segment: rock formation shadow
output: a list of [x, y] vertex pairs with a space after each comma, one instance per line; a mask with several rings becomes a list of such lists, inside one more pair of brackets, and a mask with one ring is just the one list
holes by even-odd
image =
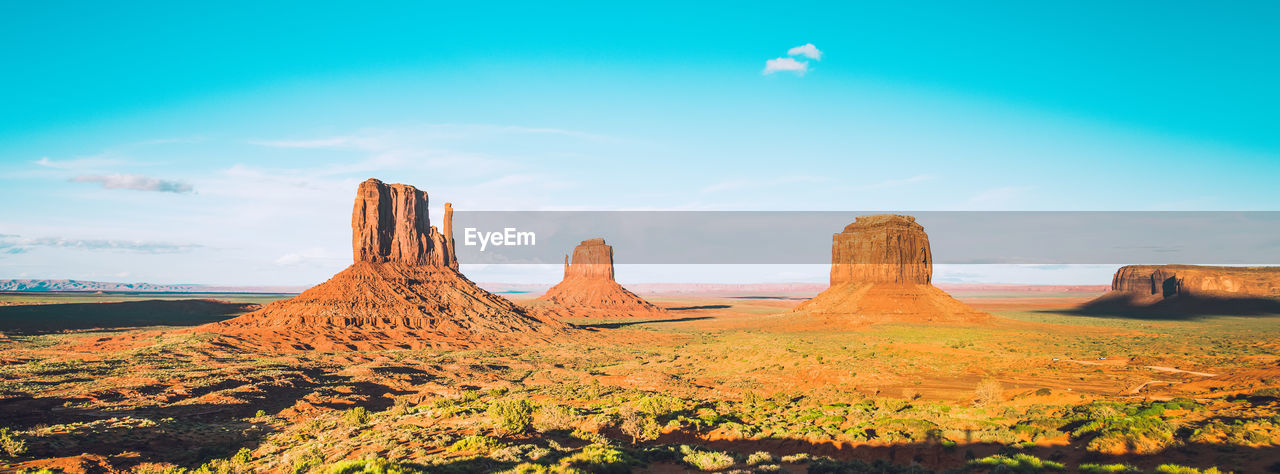
[[1244, 316], [1259, 317], [1280, 316], [1280, 300], [1271, 298], [1251, 297], [1226, 298], [1220, 297], [1205, 297], [1183, 294], [1150, 302], [1120, 294], [1109, 294], [1088, 302], [1074, 309], [1066, 311], [1058, 310], [1041, 312], [1083, 316], [1177, 321], [1202, 319], [1217, 316]]
[[236, 303], [207, 299], [195, 300], [154, 300], [123, 302], [46, 304], [0, 306], [0, 331], [21, 334], [35, 334], [80, 329], [108, 329], [159, 325], [192, 326], [225, 320], [256, 309], [260, 305], [245, 303]]
[[732, 307], [731, 305], [719, 304], [714, 304], [710, 305], [685, 306], [681, 307], [668, 307], [664, 309], [671, 311], [689, 311], [693, 310], [716, 309], [727, 309]]
[[684, 322], [711, 319], [708, 315], [701, 317], [692, 317], [665, 319], [653, 319], [630, 321], [608, 323], [588, 324], [580, 324], [578, 327], [590, 329], [615, 329], [629, 326], [645, 324], [666, 323]]

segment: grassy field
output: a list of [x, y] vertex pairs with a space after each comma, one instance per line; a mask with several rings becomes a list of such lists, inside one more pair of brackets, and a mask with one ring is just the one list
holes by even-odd
[[5, 470], [48, 468], [70, 471], [209, 472], [663, 472], [736, 470], [747, 472], [1194, 472], [1202, 470], [1257, 472], [1280, 468], [1280, 357], [1280, 316], [1173, 319], [1091, 317], [1033, 302], [1011, 309], [1001, 299], [1027, 299], [1025, 294], [973, 297], [1001, 319], [977, 328], [888, 323], [850, 331], [789, 331], [774, 324], [794, 300], [731, 297], [658, 299], [673, 311], [669, 318], [574, 321], [592, 330], [583, 337], [528, 346], [464, 351], [416, 350], [275, 354], [232, 349], [213, 334], [177, 327], [120, 328], [9, 336], [0, 340], [0, 450]]

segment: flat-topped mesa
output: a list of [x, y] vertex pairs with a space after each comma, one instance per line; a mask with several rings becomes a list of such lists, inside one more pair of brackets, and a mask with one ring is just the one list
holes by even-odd
[[606, 244], [604, 238], [595, 238], [582, 241], [573, 251], [571, 262], [567, 254], [564, 270], [564, 279], [578, 278], [601, 279], [614, 282], [613, 253], [612, 247]]
[[887, 215], [858, 216], [855, 221], [833, 236], [830, 287], [792, 310], [796, 317], [784, 320], [788, 327], [805, 329], [849, 327], [886, 322], [922, 322], [952, 324], [976, 324], [989, 322], [993, 316], [976, 310], [953, 298], [945, 292], [931, 285], [932, 259], [928, 236], [913, 216]]
[[1280, 298], [1280, 267], [1232, 267], [1181, 265], [1129, 265], [1120, 268], [1113, 278], [1111, 292], [1147, 299], [1159, 299], [1183, 296], [1202, 298]]
[[932, 261], [929, 241], [923, 227], [910, 216], [882, 214], [858, 217], [841, 232], [833, 235], [830, 281], [831, 286], [847, 283], [889, 283], [930, 285], [932, 273]]
[[456, 258], [453, 252], [452, 221], [452, 206], [446, 202], [443, 234], [430, 224], [427, 193], [409, 185], [399, 184], [386, 184], [376, 179], [369, 179], [359, 185], [353, 209], [352, 225], [353, 235], [353, 256], [355, 262], [387, 263], [392, 262], [410, 265], [425, 265], [457, 268]]

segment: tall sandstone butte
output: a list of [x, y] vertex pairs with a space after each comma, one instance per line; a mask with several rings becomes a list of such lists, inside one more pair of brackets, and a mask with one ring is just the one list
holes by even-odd
[[913, 284], [930, 285], [932, 276], [932, 258], [928, 237], [921, 225], [915, 222], [915, 217], [899, 215], [872, 215], [858, 217], [841, 232], [833, 235], [830, 283], [833, 286], [849, 282]]
[[975, 323], [987, 321], [991, 316], [967, 306], [932, 285], [932, 255], [928, 237], [923, 227], [910, 216], [885, 214], [859, 217], [832, 238], [832, 263], [829, 288], [813, 298], [797, 306], [792, 313], [811, 319], [812, 326], [842, 326], [894, 321], [913, 322]]
[[245, 341], [248, 345], [285, 350], [444, 347], [467, 347], [482, 343], [524, 340], [531, 336], [552, 334], [569, 326], [531, 316], [509, 301], [485, 291], [457, 271], [458, 265], [453, 249], [451, 204], [445, 204], [444, 233], [429, 224], [427, 193], [410, 186], [371, 179], [359, 184], [352, 214], [353, 264], [327, 281], [289, 299], [272, 303], [260, 310], [205, 327]]
[[572, 260], [566, 254], [563, 280], [530, 304], [531, 311], [554, 317], [614, 317], [651, 316], [665, 311], [626, 289], [614, 280], [613, 249], [600, 237], [581, 242], [572, 252]]
[[1116, 270], [1109, 292], [1083, 306], [1084, 310], [1153, 310], [1175, 312], [1214, 313], [1280, 313], [1280, 267], [1235, 267], [1180, 265], [1128, 265]]
[[352, 220], [354, 261], [378, 263], [395, 262], [411, 265], [430, 265], [457, 268], [456, 259], [452, 252], [451, 220], [452, 216], [451, 204], [446, 203], [443, 234], [430, 224], [427, 193], [409, 185], [399, 184], [385, 184], [375, 179], [369, 179], [359, 185], [353, 209]]

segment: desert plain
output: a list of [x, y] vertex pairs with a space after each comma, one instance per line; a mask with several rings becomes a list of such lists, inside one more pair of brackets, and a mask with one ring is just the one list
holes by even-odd
[[[0, 448], [5, 472], [295, 473], [406, 472], [1260, 472], [1280, 470], [1280, 327], [1270, 297], [1249, 297], [1244, 307], [1214, 299], [1241, 288], [1214, 268], [1125, 268], [1113, 282], [1090, 286], [932, 285], [928, 235], [910, 216], [861, 216], [833, 238], [832, 285], [639, 285], [627, 290], [613, 280], [612, 247], [589, 235], [566, 261], [564, 280], [545, 294], [474, 283], [458, 272], [448, 214], [441, 231], [426, 221], [426, 195], [412, 186], [361, 183], [353, 214], [353, 266], [301, 294], [74, 292], [13, 292], [0, 295]], [[1258, 289], [1274, 291], [1264, 268]], [[1142, 304], [1114, 304], [1132, 292]]]

